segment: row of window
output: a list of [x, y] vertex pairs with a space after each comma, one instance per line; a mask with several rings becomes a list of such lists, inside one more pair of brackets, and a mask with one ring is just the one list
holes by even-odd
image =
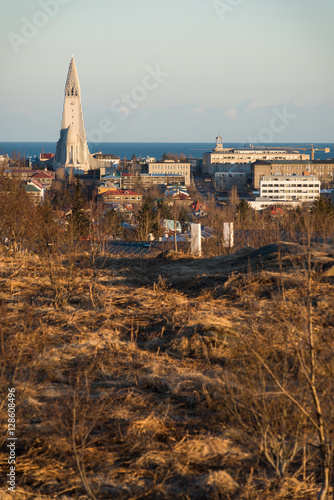
[[280, 183], [278, 184], [262, 184], [260, 185], [264, 188], [273, 187], [279, 187], [283, 188], [288, 187], [305, 187], [303, 188], [317, 187], [320, 185], [318, 184], [306, 184], [308, 185], [296, 184], [295, 183], [289, 184]]
[[[279, 198], [284, 199], [297, 199], [314, 200], [315, 197], [312, 195], [306, 195], [298, 196], [291, 194], [293, 195], [281, 195], [279, 194], [275, 196], [275, 199]], [[262, 197], [265, 198], [273, 198], [272, 196], [264, 194]]]
[[270, 190], [265, 189], [260, 192], [265, 193], [319, 193], [319, 190], [315, 189], [311, 190], [300, 190], [302, 189], [296, 190], [276, 190], [268, 189]]
[[140, 202], [141, 198], [142, 197], [122, 197], [122, 198], [119, 196], [113, 196], [109, 197], [106, 197], [107, 202], [108, 201], [121, 200], [121, 199], [126, 200], [130, 200], [132, 201], [139, 200]]

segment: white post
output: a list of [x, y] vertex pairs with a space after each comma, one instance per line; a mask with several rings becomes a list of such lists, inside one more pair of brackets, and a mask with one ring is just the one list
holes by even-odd
[[202, 256], [201, 239], [201, 224], [196, 224], [192, 223], [191, 226], [191, 254], [200, 257]]
[[234, 245], [234, 224], [232, 223], [224, 223], [223, 240], [223, 247], [228, 248], [232, 248]]

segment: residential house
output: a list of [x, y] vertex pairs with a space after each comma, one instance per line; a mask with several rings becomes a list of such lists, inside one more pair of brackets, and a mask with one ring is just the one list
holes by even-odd
[[28, 181], [24, 186], [25, 189], [31, 201], [35, 204], [39, 204], [43, 203], [45, 195], [45, 189], [42, 184], [34, 180], [32, 181]]
[[53, 174], [45, 171], [37, 171], [33, 176], [32, 174], [31, 180], [35, 180], [41, 184], [45, 189], [50, 189], [54, 180], [54, 172]]

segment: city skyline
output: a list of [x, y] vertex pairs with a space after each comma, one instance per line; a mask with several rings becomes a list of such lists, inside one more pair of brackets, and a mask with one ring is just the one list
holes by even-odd
[[85, 0], [41, 0], [37, 2], [6, 4], [3, 8], [1, 43], [2, 64], [5, 69], [0, 87], [2, 95], [0, 133], [0, 141], [57, 141], [61, 119], [65, 74], [73, 52], [75, 56], [81, 85], [83, 110], [88, 142], [148, 142], [173, 141], [210, 142], [219, 132], [225, 142], [279, 143], [284, 142], [331, 142], [334, 122], [334, 101], [331, 91], [331, 84], [334, 74], [331, 52], [334, 37], [330, 27], [334, 7], [329, 0], [322, 0], [316, 6], [309, 0], [302, 2], [248, 0], [226, 0], [170, 2], [161, 1], [158, 9], [154, 0], [144, 0], [139, 3], [101, 0], [93, 5]]

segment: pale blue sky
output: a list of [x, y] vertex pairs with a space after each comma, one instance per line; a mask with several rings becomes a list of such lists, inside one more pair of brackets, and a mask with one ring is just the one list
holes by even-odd
[[[334, 37], [333, 24], [334, 0], [193, 0], [20, 0], [3, 3], [1, 10], [0, 58], [2, 73], [0, 84], [0, 141], [58, 141], [65, 83], [70, 57], [74, 53], [80, 80], [84, 117], [87, 134], [105, 141], [212, 141], [219, 132], [226, 142], [262, 142], [264, 138], [274, 142], [333, 142], [334, 118], [334, 99], [333, 95], [334, 67], [333, 61]], [[138, 97], [125, 115], [110, 108], [114, 102], [133, 92]], [[165, 74], [155, 84], [150, 78], [150, 90], [143, 90], [142, 85], [150, 70], [158, 68]], [[27, 33], [27, 21], [31, 22], [32, 34]]]

